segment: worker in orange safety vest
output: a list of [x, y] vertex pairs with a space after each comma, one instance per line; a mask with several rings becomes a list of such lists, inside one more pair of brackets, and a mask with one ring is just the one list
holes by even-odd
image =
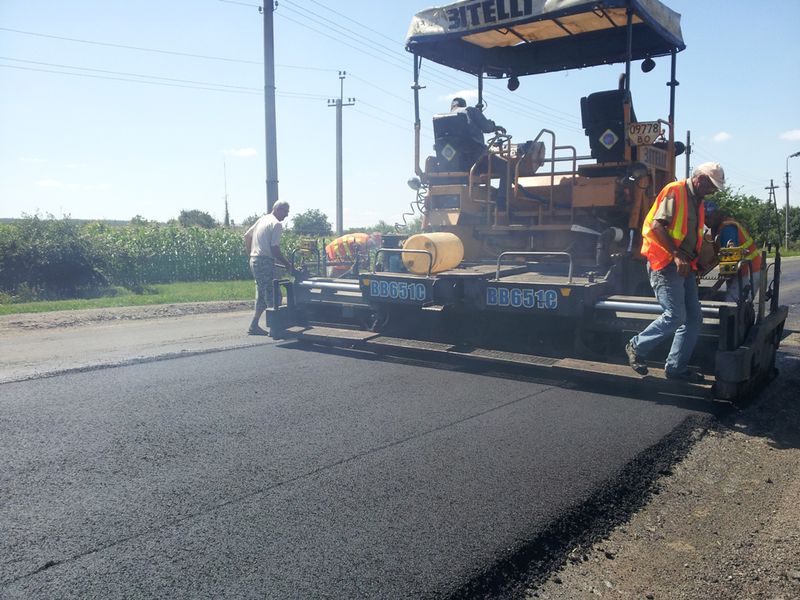
[[[749, 266], [745, 263], [740, 270], [741, 278], [745, 285], [750, 285], [750, 267], [752, 267], [752, 290], [749, 290], [748, 297], [754, 298], [759, 288], [762, 268], [762, 261], [761, 254], [749, 232], [742, 224], [724, 213], [715, 202], [705, 201], [706, 223], [715, 239], [715, 247], [744, 247], [744, 259], [750, 261]], [[739, 277], [734, 277], [726, 282], [726, 301], [737, 302], [740, 296]]]
[[378, 232], [370, 234], [357, 232], [350, 234], [346, 234], [338, 237], [325, 246], [325, 250], [328, 260], [333, 261], [354, 261], [357, 254], [362, 253], [380, 247], [382, 235]]
[[667, 184], [659, 194], [645, 219], [642, 229], [643, 240], [641, 252], [648, 260], [647, 268], [651, 285], [663, 311], [661, 315], [628, 342], [625, 349], [630, 366], [639, 374], [647, 374], [648, 368], [645, 359], [663, 341], [671, 337], [672, 344], [664, 366], [666, 378], [695, 382], [703, 381], [702, 373], [689, 369], [689, 363], [700, 333], [702, 318], [696, 275], [700, 250], [702, 244], [705, 214], [703, 202], [704, 197], [723, 189], [725, 180], [724, 171], [718, 163], [702, 163], [694, 171], [691, 178]]

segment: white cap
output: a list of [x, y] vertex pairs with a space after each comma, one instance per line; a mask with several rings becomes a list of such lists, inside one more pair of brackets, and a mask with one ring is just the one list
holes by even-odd
[[723, 190], [725, 183], [725, 176], [724, 171], [720, 164], [715, 162], [708, 162], [698, 165], [693, 172], [693, 176], [699, 176], [703, 175], [707, 176], [714, 186], [719, 190]]

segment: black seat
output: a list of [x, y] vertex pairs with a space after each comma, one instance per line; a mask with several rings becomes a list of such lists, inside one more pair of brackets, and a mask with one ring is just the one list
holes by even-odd
[[468, 116], [465, 112], [435, 114], [433, 118], [434, 140], [434, 147], [436, 154], [437, 172], [468, 172], [475, 162], [485, 150], [485, 146], [479, 143], [470, 136]]
[[[623, 105], [627, 99], [630, 103], [630, 92], [623, 89], [618, 89], [593, 93], [581, 99], [581, 105], [582, 125], [589, 138], [592, 157], [601, 163], [610, 162], [620, 162], [624, 160], [625, 142], [625, 126]], [[631, 104], [630, 121], [637, 121]]]

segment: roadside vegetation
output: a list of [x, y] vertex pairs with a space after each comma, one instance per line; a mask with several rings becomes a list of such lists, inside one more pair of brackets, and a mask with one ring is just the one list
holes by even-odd
[[[0, 224], [0, 314], [81, 308], [224, 300], [250, 300], [253, 294], [253, 285], [243, 241], [244, 232], [259, 216], [254, 215], [238, 226], [217, 224], [208, 213], [194, 210], [182, 212], [179, 218], [165, 224], [148, 221], [138, 216], [125, 225], [32, 215]], [[317, 209], [294, 215], [293, 226], [284, 232], [281, 245], [285, 256], [313, 256], [306, 249], [315, 242], [320, 250], [333, 236], [331, 226], [326, 216]], [[396, 227], [380, 221], [374, 227], [349, 230], [392, 232]]]
[[[86, 308], [223, 300], [249, 300], [252, 296], [252, 283], [243, 241], [243, 233], [259, 216], [254, 214], [236, 227], [226, 216], [226, 224], [220, 224], [203, 211], [189, 210], [167, 224], [151, 222], [137, 215], [127, 224], [79, 221], [68, 218], [29, 216], [0, 224], [0, 314]], [[760, 246], [766, 245], [773, 254], [777, 242], [783, 246], [785, 213], [759, 199], [726, 190], [713, 197], [726, 212], [743, 223]], [[334, 237], [328, 217], [316, 208], [293, 216], [292, 225], [282, 236], [282, 250], [286, 256], [316, 260], [314, 253], [307, 249], [315, 243], [321, 253], [325, 241]], [[790, 248], [781, 248], [784, 255], [800, 255], [800, 207], [791, 207], [789, 217]], [[397, 226], [381, 221], [374, 226], [347, 230], [389, 233], [397, 232]], [[418, 215], [403, 231], [413, 233], [421, 231], [421, 219]]]

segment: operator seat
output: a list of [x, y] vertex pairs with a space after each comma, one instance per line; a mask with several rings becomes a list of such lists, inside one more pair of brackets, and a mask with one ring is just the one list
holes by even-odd
[[435, 114], [433, 118], [434, 142], [434, 147], [436, 154], [436, 160], [435, 171], [440, 172], [468, 172], [475, 162], [485, 150], [485, 146], [479, 143], [470, 136], [468, 116], [465, 112]]
[[[631, 100], [630, 92], [624, 89], [611, 90], [593, 93], [581, 99], [581, 107], [582, 125], [590, 141], [591, 156], [596, 159], [598, 163], [619, 162], [624, 161], [625, 142], [624, 103]], [[631, 104], [630, 118], [631, 122], [637, 121]]]

